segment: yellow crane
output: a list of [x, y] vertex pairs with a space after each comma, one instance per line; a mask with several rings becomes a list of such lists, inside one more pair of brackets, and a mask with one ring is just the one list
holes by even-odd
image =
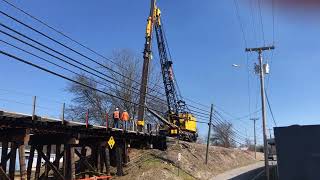
[[[138, 119], [137, 123], [139, 131], [142, 131], [144, 127], [144, 120], [145, 110], [147, 110], [165, 124], [166, 128], [162, 129], [161, 132], [166, 134], [170, 136], [176, 136], [183, 140], [192, 141], [196, 141], [197, 137], [197, 130], [196, 119], [188, 109], [186, 104], [178, 94], [176, 84], [173, 73], [173, 62], [169, 57], [167, 51], [167, 46], [161, 20], [161, 13], [160, 9], [156, 5], [156, 0], [151, 0], [151, 8], [149, 16], [147, 20], [146, 33], [146, 38], [144, 52], [144, 61], [143, 68], [140, 91], [139, 109], [138, 114]], [[149, 72], [149, 65], [152, 57], [152, 53], [151, 49], [152, 43], [153, 31], [155, 31], [162, 74], [167, 103], [168, 111], [164, 118], [155, 111], [151, 109], [147, 108], [146, 101], [147, 88]]]

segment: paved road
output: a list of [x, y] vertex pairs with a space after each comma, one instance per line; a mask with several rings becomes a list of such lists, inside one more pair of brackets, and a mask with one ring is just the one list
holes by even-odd
[[262, 161], [260, 162], [246, 166], [231, 170], [224, 173], [218, 175], [212, 178], [211, 180], [230, 180], [228, 179], [235, 180], [249, 180], [253, 178], [262, 171], [263, 171], [264, 162]]

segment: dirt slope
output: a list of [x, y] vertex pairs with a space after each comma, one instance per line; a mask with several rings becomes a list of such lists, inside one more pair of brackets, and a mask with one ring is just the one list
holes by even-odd
[[[205, 154], [206, 146], [202, 144], [190, 143], [180, 141], [179, 144], [176, 142], [171, 142], [167, 150], [163, 152], [156, 150], [131, 150], [130, 153], [131, 161], [125, 169], [125, 173], [128, 173], [123, 177], [113, 179], [129, 180], [133, 179], [138, 180], [162, 180], [197, 179], [209, 179], [216, 175], [225, 171], [257, 162], [253, 157], [253, 153], [248, 151], [244, 151], [236, 149], [230, 149], [219, 147], [211, 146], [209, 150], [209, 158], [208, 165], [205, 165]], [[180, 163], [176, 160], [179, 152], [181, 153], [181, 159]], [[258, 157], [262, 160], [262, 155], [258, 153]]]

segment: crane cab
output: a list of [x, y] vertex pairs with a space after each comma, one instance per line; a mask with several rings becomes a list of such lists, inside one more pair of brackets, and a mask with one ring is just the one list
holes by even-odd
[[196, 133], [197, 132], [196, 119], [191, 113], [180, 113], [179, 116], [180, 125], [181, 129], [192, 133]]
[[180, 128], [170, 128], [166, 130], [168, 135], [172, 137], [177, 137], [178, 135], [180, 139], [192, 142], [196, 141], [198, 134], [197, 136], [197, 131], [196, 118], [190, 113], [187, 112], [183, 113], [179, 113], [179, 115], [177, 116], [172, 115], [170, 119], [171, 123], [172, 123], [178, 126]]

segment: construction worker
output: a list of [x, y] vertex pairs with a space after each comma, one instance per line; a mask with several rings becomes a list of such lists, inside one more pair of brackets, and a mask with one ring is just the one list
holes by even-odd
[[123, 125], [124, 130], [127, 130], [127, 124], [129, 119], [129, 115], [127, 111], [125, 109], [121, 116], [121, 118]]
[[120, 113], [118, 108], [117, 107], [113, 113], [114, 126], [115, 128], [119, 128], [119, 125]]

